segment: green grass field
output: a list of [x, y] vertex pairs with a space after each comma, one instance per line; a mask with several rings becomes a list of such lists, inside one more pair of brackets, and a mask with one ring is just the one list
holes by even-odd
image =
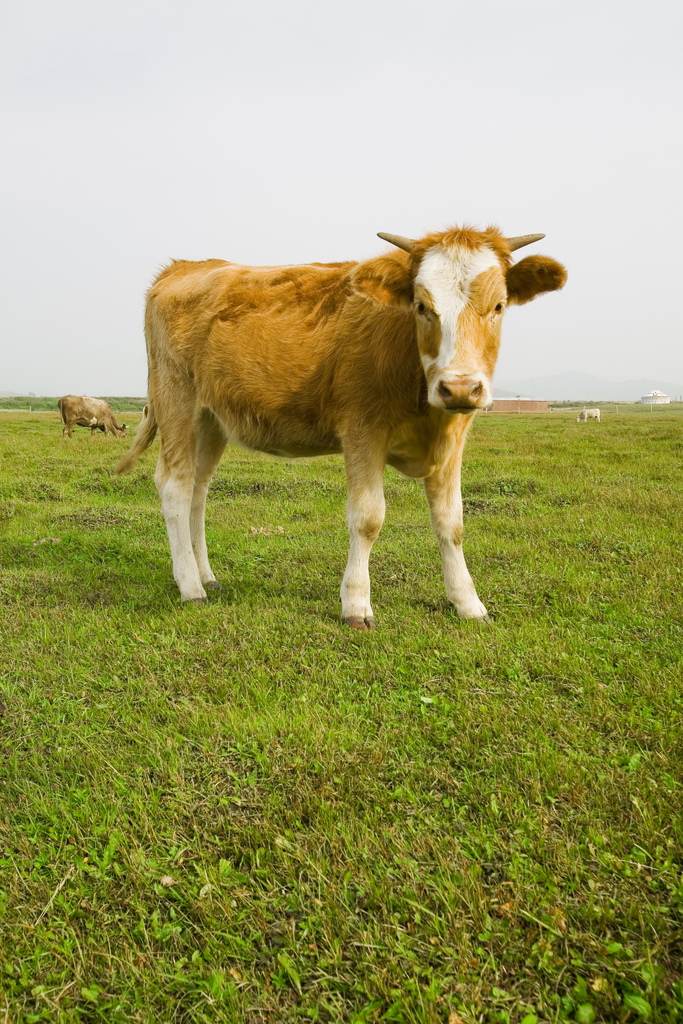
[[378, 632], [359, 634], [340, 626], [338, 590], [346, 558], [344, 472], [340, 458], [287, 463], [229, 448], [211, 489], [207, 518], [210, 555], [223, 589], [206, 607], [180, 607], [153, 477], [154, 450], [124, 479], [112, 471], [129, 442], [78, 430], [65, 442], [57, 413], [0, 413], [0, 601], [0, 1021], [281, 1024], [298, 1021], [448, 1024], [683, 1020], [683, 731], [683, 479], [683, 410], [666, 408], [605, 415], [601, 425], [575, 423], [575, 412], [477, 418], [465, 454], [466, 557], [492, 624], [459, 622], [446, 607], [438, 553], [420, 486], [386, 471], [387, 520], [370, 562]]

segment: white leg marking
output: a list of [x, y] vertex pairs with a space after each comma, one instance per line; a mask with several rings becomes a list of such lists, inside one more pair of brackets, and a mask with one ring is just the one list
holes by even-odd
[[163, 510], [172, 555], [174, 579], [180, 591], [182, 601], [198, 601], [206, 598], [192, 546], [190, 527], [190, 512], [192, 500], [192, 486], [190, 482], [168, 475], [157, 468], [155, 479]]
[[456, 543], [445, 538], [439, 538], [446, 589], [448, 599], [455, 607], [459, 618], [479, 620], [487, 617], [487, 609], [480, 600], [466, 564], [461, 543]]
[[205, 504], [210, 481], [201, 482], [195, 482], [191, 503], [190, 522], [191, 543], [200, 578], [203, 584], [214, 582], [216, 578], [209, 564], [205, 530]]
[[349, 493], [347, 501], [347, 521], [350, 538], [349, 556], [340, 591], [342, 606], [342, 621], [361, 627], [365, 626], [374, 627], [374, 618], [370, 600], [369, 557], [373, 543], [379, 534], [384, 519], [385, 505], [382, 480], [384, 459], [377, 465], [354, 466], [353, 461], [347, 457], [347, 475], [349, 486]]
[[440, 547], [447, 598], [455, 607], [459, 618], [479, 620], [487, 617], [487, 610], [479, 598], [465, 561], [462, 548], [463, 522], [463, 511], [460, 484], [460, 452], [450, 462], [424, 481], [425, 489], [430, 509], [432, 525]]

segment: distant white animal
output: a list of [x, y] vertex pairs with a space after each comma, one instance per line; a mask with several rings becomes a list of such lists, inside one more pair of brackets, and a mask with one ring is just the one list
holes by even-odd
[[577, 422], [585, 422], [589, 419], [597, 420], [597, 422], [600, 422], [600, 409], [583, 409], [576, 419]]

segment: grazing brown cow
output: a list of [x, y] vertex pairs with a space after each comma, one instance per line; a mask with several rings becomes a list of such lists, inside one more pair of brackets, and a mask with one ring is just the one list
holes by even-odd
[[119, 437], [125, 436], [127, 425], [118, 423], [113, 411], [108, 403], [100, 399], [83, 396], [66, 395], [59, 399], [58, 405], [64, 425], [63, 432], [63, 437], [72, 437], [72, 425], [77, 425], [91, 428], [91, 437], [98, 429], [105, 433], [109, 432]]
[[417, 241], [389, 235], [380, 235], [398, 248], [363, 262], [265, 267], [249, 267], [218, 260], [172, 263], [159, 274], [148, 294], [146, 312], [149, 412], [128, 454], [116, 465], [119, 472], [129, 471], [160, 430], [161, 448], [155, 477], [169, 536], [175, 578], [183, 601], [201, 601], [218, 586], [208, 560], [204, 524], [206, 493], [227, 442], [286, 457], [344, 453], [348, 485], [347, 518], [351, 546], [341, 588], [342, 620], [358, 629], [374, 628], [367, 561], [384, 519], [383, 471], [387, 462], [408, 477], [422, 479], [441, 552], [447, 595], [461, 618], [482, 619], [487, 614], [468, 572], [462, 552], [463, 523], [460, 481], [462, 448], [475, 412], [491, 403], [491, 382], [499, 347], [502, 315], [507, 304], [524, 304], [540, 294], [563, 287], [566, 270], [550, 257], [530, 256], [513, 265], [510, 252], [545, 236], [506, 238], [494, 227], [481, 232], [466, 228], [431, 234]]

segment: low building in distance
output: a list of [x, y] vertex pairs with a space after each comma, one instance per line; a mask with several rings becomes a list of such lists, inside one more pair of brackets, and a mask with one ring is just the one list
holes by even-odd
[[671, 402], [671, 398], [663, 392], [658, 390], [653, 390], [639, 399], [640, 403], [645, 404], [667, 404]]
[[548, 411], [548, 404], [547, 400], [541, 400], [533, 398], [517, 396], [517, 397], [494, 398], [491, 404], [486, 411], [513, 413]]

